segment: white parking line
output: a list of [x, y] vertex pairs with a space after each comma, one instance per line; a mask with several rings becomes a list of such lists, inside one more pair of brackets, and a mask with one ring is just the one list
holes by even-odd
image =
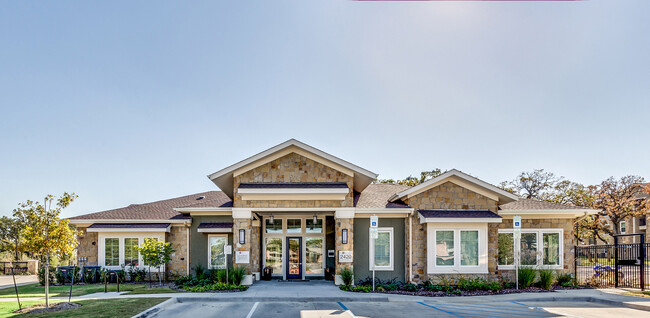
[[260, 302], [255, 302], [254, 306], [252, 307], [250, 311], [246, 317], [247, 318], [251, 318], [257, 307], [259, 303]]

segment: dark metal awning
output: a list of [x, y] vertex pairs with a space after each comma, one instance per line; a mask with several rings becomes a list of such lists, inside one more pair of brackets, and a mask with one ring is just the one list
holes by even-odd
[[497, 214], [489, 210], [463, 209], [423, 209], [418, 210], [421, 223], [502, 223], [502, 217]]
[[197, 231], [203, 233], [231, 233], [232, 231], [233, 223], [231, 222], [201, 222], [197, 228]]

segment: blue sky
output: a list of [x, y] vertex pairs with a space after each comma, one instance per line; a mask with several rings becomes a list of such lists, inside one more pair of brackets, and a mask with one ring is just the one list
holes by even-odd
[[508, 2], [359, 2], [343, 0], [265, 1], [155, 1], [67, 2], [17, 1], [3, 3], [0, 18], [0, 214], [9, 215], [18, 202], [73, 190], [81, 197], [64, 213], [64, 217], [216, 189], [206, 175], [293, 137], [379, 174], [381, 178], [399, 178], [437, 167], [444, 169], [456, 168], [493, 183], [514, 178], [520, 171], [543, 168], [581, 183], [594, 184], [610, 176], [634, 174], [649, 178], [650, 57], [650, 1]]

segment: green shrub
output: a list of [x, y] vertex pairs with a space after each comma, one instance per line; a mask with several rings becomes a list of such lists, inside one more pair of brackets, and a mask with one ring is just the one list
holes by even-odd
[[520, 267], [518, 273], [519, 283], [519, 287], [522, 288], [528, 288], [535, 282], [537, 274], [537, 272], [534, 268], [528, 267]]
[[119, 283], [122, 284], [126, 282], [126, 272], [123, 270], [120, 270], [116, 271], [117, 280], [118, 279], [119, 279]]
[[128, 270], [127, 271], [129, 279], [132, 282], [144, 282], [146, 279], [147, 275], [147, 271], [143, 268], [141, 268], [133, 266], [129, 266]]
[[480, 277], [479, 277], [471, 279], [467, 279], [463, 278], [459, 279], [458, 284], [459, 289], [467, 291], [487, 290], [489, 289], [488, 284], [486, 280]]
[[249, 286], [244, 286], [236, 284], [215, 283], [211, 284], [200, 286], [202, 285], [192, 287], [188, 286], [182, 288], [186, 291], [193, 292], [203, 292], [214, 291], [233, 290], [237, 289], [243, 291], [247, 290]]
[[351, 291], [357, 292], [361, 292], [368, 293], [372, 291], [372, 286], [370, 285], [364, 285], [362, 286], [356, 286], [352, 288], [351, 287]]
[[447, 293], [454, 295], [462, 295], [462, 291], [457, 289], [452, 289], [454, 290], [451, 290]]
[[236, 266], [230, 270], [229, 275], [230, 281], [231, 283], [236, 285], [240, 285], [243, 278], [246, 273], [246, 269], [244, 267]]
[[544, 289], [549, 290], [551, 289], [554, 281], [554, 271], [550, 269], [541, 269], [543, 270], [539, 270], [539, 274], [540, 282], [539, 280], [540, 286], [540, 287]]
[[414, 284], [408, 283], [409, 284], [405, 284], [403, 288], [404, 288], [405, 291], [414, 292], [415, 292], [419, 290], [419, 286]]
[[346, 286], [350, 286], [352, 284], [353, 276], [353, 272], [350, 270], [346, 268], [344, 268], [340, 270], [339, 275], [340, 275], [344, 285]]
[[487, 289], [493, 292], [497, 292], [501, 290], [502, 290], [502, 285], [500, 282], [494, 281], [487, 285]]
[[573, 286], [573, 278], [572, 274], [566, 273], [565, 274], [561, 274], [557, 276], [557, 284], [564, 287], [569, 287]]
[[397, 283], [389, 283], [391, 284], [382, 285], [383, 288], [388, 291], [395, 291], [399, 289], [400, 285]]
[[[48, 273], [49, 271], [49, 279], [50, 285], [54, 283], [56, 279], [56, 268], [52, 267], [50, 267]], [[38, 275], [39, 281], [41, 285], [45, 285], [45, 267], [41, 267], [39, 270]]]

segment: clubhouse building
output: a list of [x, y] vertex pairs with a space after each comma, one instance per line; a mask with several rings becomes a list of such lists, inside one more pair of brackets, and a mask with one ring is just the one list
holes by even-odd
[[[513, 275], [514, 251], [513, 217], [521, 216], [521, 264], [567, 272], [573, 271], [575, 239], [572, 226], [575, 219], [597, 212], [590, 209], [521, 198], [458, 170], [451, 170], [414, 187], [374, 183], [377, 174], [293, 139], [209, 175], [217, 190], [72, 217], [69, 221], [80, 230], [78, 253], [81, 265], [96, 265], [118, 270], [125, 266], [145, 266], [135, 247], [149, 237], [173, 243], [174, 252], [164, 271], [171, 275], [188, 275], [199, 265], [207, 269], [225, 268], [226, 264], [248, 268], [247, 283], [251, 283], [270, 270], [274, 279], [291, 280], [325, 279], [340, 280], [336, 276], [343, 267], [353, 270], [356, 281], [371, 276], [374, 268], [377, 278], [413, 282], [461, 276], [481, 276], [490, 279]], [[371, 221], [376, 218], [378, 223], [371, 229]]]

